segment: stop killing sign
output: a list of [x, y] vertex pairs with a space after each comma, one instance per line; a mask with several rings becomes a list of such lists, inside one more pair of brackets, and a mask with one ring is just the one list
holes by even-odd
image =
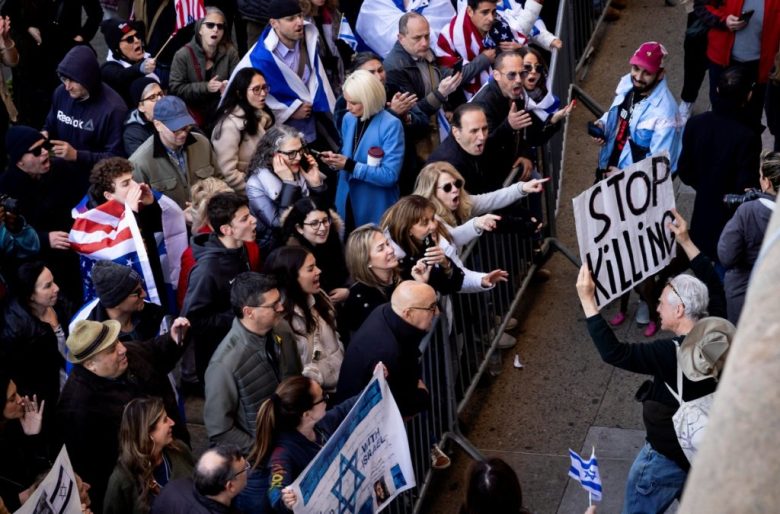
[[668, 153], [649, 157], [597, 183], [573, 199], [573, 208], [581, 260], [591, 269], [596, 285], [596, 303], [602, 307], [662, 269], [670, 262], [675, 252], [675, 238], [668, 226], [674, 219], [672, 210], [675, 206], [671, 172], [669, 166]]

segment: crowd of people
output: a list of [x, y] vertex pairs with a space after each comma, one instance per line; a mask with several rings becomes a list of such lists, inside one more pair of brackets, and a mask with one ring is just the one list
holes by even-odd
[[[298, 500], [287, 487], [317, 453], [381, 363], [403, 418], [425, 415], [432, 398], [422, 376], [419, 345], [441, 310], [451, 312], [450, 294], [487, 292], [510, 278], [504, 269], [471, 269], [460, 259], [464, 246], [488, 231], [513, 232], [539, 249], [544, 221], [541, 194], [549, 178], [539, 173], [536, 150], [559, 130], [575, 103], [564, 104], [549, 90], [548, 57], [565, 44], [539, 18], [544, 1], [444, 0], [399, 3], [379, 0], [344, 5], [344, 17], [332, 1], [207, 2], [204, 16], [181, 28], [172, 3], [134, 0], [132, 17], [122, 15], [126, 1], [62, 0], [53, 4], [6, 0], [0, 19], [0, 63], [12, 70], [12, 93], [1, 87], [0, 134], [5, 169], [0, 176], [0, 390], [6, 394], [0, 426], [0, 499], [12, 511], [26, 501], [63, 443], [83, 484], [82, 504], [95, 512], [288, 512]], [[646, 303], [647, 338], [662, 328], [684, 337], [708, 311], [736, 322], [780, 182], [780, 153], [761, 154], [761, 109], [765, 102], [772, 131], [780, 26], [759, 1], [728, 2], [696, 0], [694, 17], [706, 26], [711, 93], [712, 110], [691, 116], [689, 95], [678, 105], [667, 84], [662, 44], [648, 41], [633, 53], [610, 110], [593, 124], [593, 140], [601, 146], [596, 181], [648, 156], [668, 151], [674, 176], [698, 190], [690, 230], [679, 215], [672, 227], [684, 252], [672, 267], [636, 288]], [[607, 362], [658, 378], [645, 398], [667, 407], [652, 409], [647, 444], [679, 469], [677, 497], [690, 464], [669, 432], [676, 402], [661, 382], [674, 383], [674, 340], [658, 343], [660, 369], [622, 354], [610, 328], [626, 320], [627, 294], [616, 316], [606, 322], [595, 309], [587, 272], [577, 282], [592, 337]], [[190, 395], [204, 397], [204, 423], [211, 448], [195, 460], [182, 405]], [[686, 396], [712, 393], [726, 350], [714, 357], [711, 371], [686, 381]], [[90, 44], [99, 28], [109, 51], [100, 57]], [[666, 278], [690, 266], [704, 282], [678, 277], [666, 284]], [[355, 26], [357, 40], [345, 45], [340, 25]], [[433, 447], [434, 466], [448, 466], [448, 457]], [[463, 512], [484, 512], [471, 497]], [[518, 483], [510, 505], [523, 506]], [[516, 339], [505, 335], [499, 346], [512, 347]]]

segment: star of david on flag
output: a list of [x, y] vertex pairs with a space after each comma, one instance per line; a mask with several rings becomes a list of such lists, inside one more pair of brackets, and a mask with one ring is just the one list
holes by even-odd
[[602, 485], [595, 453], [595, 449], [593, 449], [590, 459], [586, 461], [575, 452], [569, 448], [569, 453], [571, 461], [571, 465], [569, 469], [568, 476], [578, 481], [585, 490], [589, 492], [593, 500], [597, 501], [601, 501], [602, 493]]
[[[358, 453], [356, 450], [349, 459], [343, 454], [339, 454], [339, 477], [332, 488], [331, 492], [339, 500], [339, 514], [347, 512], [352, 513], [356, 512], [357, 500], [357, 495], [358, 491], [366, 477], [359, 471], [357, 465]], [[349, 478], [350, 473], [354, 476], [351, 491], [349, 487], [345, 487], [345, 483]]]

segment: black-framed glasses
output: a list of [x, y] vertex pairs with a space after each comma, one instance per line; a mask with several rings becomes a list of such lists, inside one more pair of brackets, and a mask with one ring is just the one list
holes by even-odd
[[245, 463], [242, 469], [238, 471], [233, 473], [229, 479], [230, 480], [234, 480], [239, 476], [244, 473], [249, 471], [251, 469], [251, 465], [250, 462], [245, 460]]
[[278, 153], [284, 155], [289, 159], [294, 159], [298, 157], [303, 157], [303, 156], [306, 152], [306, 151], [305, 147], [301, 147], [301, 148], [293, 150], [288, 151], [278, 150]]
[[427, 307], [411, 306], [409, 307], [410, 309], [423, 310], [433, 313], [438, 309], [438, 304], [434, 302], [431, 306]]
[[321, 399], [316, 401], [312, 404], [312, 408], [313, 407], [322, 403], [324, 403], [328, 401], [329, 399], [329, 394], [323, 391]]
[[514, 81], [518, 79], [522, 79], [524, 71], [514, 71], [504, 72], [497, 70], [496, 70], [498, 73], [503, 75], [510, 81]]
[[208, 29], [213, 29], [215, 28], [221, 31], [225, 29], [225, 23], [211, 22], [204, 22], [203, 25]]
[[260, 85], [248, 88], [249, 91], [256, 95], [260, 95], [262, 93], [268, 94], [270, 91], [270, 86], [267, 84], [262, 84], [264, 85]]
[[136, 40], [140, 40], [140, 38], [136, 35], [138, 34], [132, 34], [120, 39], [120, 42], [124, 42], [128, 44], [133, 44]]
[[452, 191], [453, 187], [459, 190], [462, 189], [463, 185], [463, 180], [459, 179], [457, 179], [453, 182], [447, 183], [442, 186], [438, 188], [441, 189], [446, 193], [450, 193]]
[[538, 64], [524, 64], [523, 67], [524, 72], [528, 73], [532, 71], [536, 71], [537, 73], [542, 74], [545, 72], [545, 68], [542, 64], [536, 63]]
[[128, 296], [132, 296], [139, 297], [143, 295], [145, 293], [144, 292], [143, 288], [139, 286], [131, 292]]
[[26, 152], [31, 154], [35, 157], [40, 157], [41, 153], [44, 151], [48, 152], [52, 149], [52, 145], [48, 139], [45, 139], [42, 144], [32, 149], [30, 149]]
[[679, 293], [674, 286], [671, 280], [667, 282], [667, 284], [673, 292], [678, 298], [684, 309], [686, 308], [685, 302], [684, 301]]
[[279, 298], [274, 302], [273, 303], [268, 305], [263, 305], [251, 306], [249, 307], [256, 308], [264, 308], [276, 310], [277, 309], [285, 303], [285, 296], [280, 294]]
[[152, 94], [147, 97], [141, 99], [141, 102], [150, 101], [156, 102], [157, 101], [165, 96], [164, 90], [163, 92], [162, 90], [158, 92], [153, 94]]
[[306, 222], [302, 223], [303, 225], [315, 230], [321, 227], [326, 227], [330, 225], [332, 221], [330, 217], [327, 217], [322, 219], [306, 223]]

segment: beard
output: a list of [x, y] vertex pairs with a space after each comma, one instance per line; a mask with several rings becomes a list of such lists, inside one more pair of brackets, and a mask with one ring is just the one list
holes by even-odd
[[632, 79], [633, 90], [637, 94], [641, 96], [645, 96], [649, 94], [658, 83], [662, 79], [658, 75], [653, 81], [647, 84], [643, 84], [637, 85], [638, 84], [636, 80]]

